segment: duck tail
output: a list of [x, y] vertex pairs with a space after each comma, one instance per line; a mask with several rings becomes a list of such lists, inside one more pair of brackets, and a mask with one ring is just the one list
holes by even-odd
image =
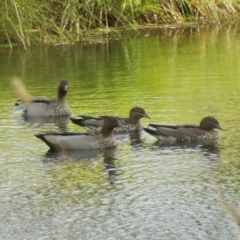
[[17, 103], [15, 105], [17, 106], [13, 109], [12, 113], [17, 114], [22, 114], [26, 112], [27, 110], [27, 106], [26, 108], [25, 104], [21, 104]]
[[155, 137], [158, 138], [158, 134], [156, 130], [151, 129], [147, 128], [143, 128], [145, 132], [146, 132]]
[[70, 119], [72, 122], [73, 123], [80, 126], [84, 127], [85, 126], [84, 121], [86, 120], [78, 118], [70, 117]]

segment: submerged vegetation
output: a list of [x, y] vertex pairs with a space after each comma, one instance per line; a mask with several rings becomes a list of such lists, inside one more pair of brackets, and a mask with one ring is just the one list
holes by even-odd
[[22, 44], [25, 49], [32, 43], [41, 43], [61, 44], [82, 41], [91, 31], [108, 33], [119, 27], [134, 29], [147, 25], [160, 24], [185, 24], [191, 22], [204, 24], [205, 23], [219, 23], [224, 20], [231, 21], [240, 17], [240, 1], [236, 0], [172, 0], [83, 0], [3, 0], [0, 4], [1, 13], [0, 18], [0, 43], [12, 46], [12, 44]]

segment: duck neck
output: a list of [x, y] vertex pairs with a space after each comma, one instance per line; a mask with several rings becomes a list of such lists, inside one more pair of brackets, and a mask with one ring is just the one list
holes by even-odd
[[58, 90], [58, 101], [64, 101], [65, 100], [66, 94], [67, 92], [60, 88]]
[[132, 115], [130, 115], [129, 118], [130, 122], [135, 125], [140, 124], [140, 122], [139, 119], [140, 121], [139, 117]]
[[101, 132], [102, 136], [106, 138], [109, 137], [113, 137], [113, 128], [111, 129], [102, 127]]

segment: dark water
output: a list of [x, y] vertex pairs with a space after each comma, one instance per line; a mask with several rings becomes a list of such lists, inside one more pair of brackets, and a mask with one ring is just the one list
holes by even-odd
[[[93, 43], [68, 46], [33, 46], [27, 53], [16, 47], [11, 50], [4, 48], [0, 48], [0, 106], [2, 110], [0, 114], [0, 143], [1, 147], [0, 170], [0, 239], [174, 239], [239, 239], [239, 230], [227, 204], [233, 204], [240, 208], [239, 200], [240, 164], [239, 142], [240, 94], [240, 46], [238, 25], [201, 30], [148, 30], [100, 43]], [[58, 81], [66, 77], [70, 83], [70, 90], [67, 98], [70, 106], [75, 114], [82, 113], [91, 115], [106, 114], [126, 116], [132, 106], [142, 106], [152, 118], [141, 121], [145, 125], [152, 123], [163, 123], [172, 124], [191, 123], [198, 124], [204, 116], [212, 115], [218, 119], [224, 131], [219, 133], [223, 138], [214, 146], [160, 146], [155, 144], [155, 139], [145, 133], [138, 142], [131, 141], [127, 135], [119, 139], [119, 146], [116, 151], [104, 152], [95, 151], [67, 152], [68, 156], [47, 153], [48, 149], [45, 144], [34, 137], [35, 133], [58, 128], [50, 124], [40, 125], [33, 121], [24, 122], [22, 118], [11, 114], [15, 101], [18, 97], [10, 84], [12, 77], [20, 77], [32, 96], [42, 96], [55, 97]], [[78, 131], [85, 131], [69, 122], [68, 129]]]

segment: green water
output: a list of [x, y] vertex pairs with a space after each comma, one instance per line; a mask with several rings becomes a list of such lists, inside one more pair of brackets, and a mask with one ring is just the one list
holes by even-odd
[[[226, 204], [235, 204], [240, 208], [239, 183], [240, 179], [239, 148], [240, 136], [238, 126], [240, 115], [240, 50], [238, 25], [205, 29], [167, 30], [148, 29], [139, 33], [123, 34], [122, 39], [114, 39], [101, 43], [93, 43], [68, 46], [33, 46], [26, 52], [21, 48], [16, 47], [11, 50], [4, 48], [0, 48], [0, 106], [2, 110], [0, 114], [0, 142], [1, 146], [0, 171], [0, 195], [1, 209], [0, 238], [7, 239], [237, 239], [239, 232], [234, 219], [230, 217]], [[140, 144], [132, 144], [127, 136], [119, 140], [119, 148], [114, 152], [101, 154], [97, 151], [77, 152], [69, 153], [69, 158], [47, 154], [48, 147], [33, 135], [39, 132], [58, 128], [52, 125], [40, 126], [36, 123], [26, 122], [11, 113], [17, 96], [11, 85], [11, 80], [14, 76], [21, 79], [32, 96], [45, 96], [55, 98], [59, 81], [64, 78], [68, 79], [70, 88], [67, 99], [74, 114], [103, 115], [116, 115], [127, 116], [130, 109], [135, 106], [143, 106], [152, 119], [142, 119], [145, 126], [149, 123], [161, 123], [174, 124], [189, 123], [198, 124], [203, 117], [210, 115], [216, 117], [224, 130], [219, 132], [222, 138], [215, 146], [154, 146], [155, 139], [146, 133], [142, 135]], [[85, 131], [69, 122], [68, 129], [76, 131]]]

